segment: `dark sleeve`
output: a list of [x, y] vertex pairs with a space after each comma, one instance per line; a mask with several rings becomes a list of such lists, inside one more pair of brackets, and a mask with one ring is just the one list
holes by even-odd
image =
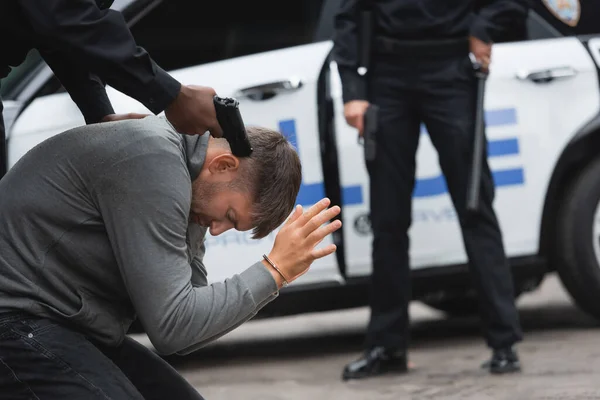
[[335, 15], [333, 43], [334, 41], [333, 54], [333, 59], [336, 61], [342, 84], [343, 99], [344, 103], [353, 100], [366, 100], [366, 82], [365, 77], [358, 74], [359, 60], [358, 56], [359, 52], [358, 45], [358, 24], [360, 13], [360, 8], [361, 0], [342, 0], [339, 11]]
[[113, 10], [100, 10], [93, 0], [19, 0], [20, 7], [41, 41], [68, 54], [97, 75], [106, 83], [123, 93], [139, 101], [156, 114], [162, 112], [178, 95], [181, 84], [156, 64], [145, 50], [137, 45], [121, 13]]
[[500, 42], [511, 30], [520, 28], [525, 25], [528, 11], [530, 7], [530, 0], [489, 0], [480, 10], [473, 20], [470, 31], [471, 35], [487, 43], [496, 42]]
[[87, 70], [63, 53], [43, 50], [39, 52], [65, 88], [82, 113], [87, 124], [96, 123], [100, 121], [103, 117], [110, 114], [114, 114], [114, 110], [106, 93], [104, 82], [97, 76]]

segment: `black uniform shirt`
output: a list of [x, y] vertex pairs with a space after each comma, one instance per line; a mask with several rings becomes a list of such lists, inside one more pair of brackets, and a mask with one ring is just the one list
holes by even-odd
[[473, 36], [487, 43], [498, 41], [513, 28], [525, 25], [530, 0], [342, 0], [335, 22], [334, 47], [333, 55], [338, 66], [343, 85], [344, 101], [366, 99], [365, 79], [357, 74], [358, 62], [358, 23], [361, 9], [368, 8], [373, 11], [373, 32], [375, 36], [381, 36], [401, 40], [429, 40], [455, 38]]
[[139, 101], [156, 114], [162, 112], [178, 95], [181, 84], [157, 65], [143, 48], [137, 46], [121, 13], [114, 10], [101, 9], [103, 1], [85, 0], [0, 0], [0, 79], [9, 73], [11, 67], [22, 63], [29, 50], [36, 48], [61, 82], [81, 111], [87, 123], [97, 122], [103, 117], [114, 112], [105, 91], [104, 83]]

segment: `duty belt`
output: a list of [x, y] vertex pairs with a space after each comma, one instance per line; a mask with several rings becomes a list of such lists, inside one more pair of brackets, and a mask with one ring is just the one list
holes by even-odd
[[449, 56], [466, 55], [469, 51], [469, 43], [468, 38], [459, 38], [432, 40], [401, 40], [384, 37], [375, 37], [375, 53], [380, 54], [410, 56]]

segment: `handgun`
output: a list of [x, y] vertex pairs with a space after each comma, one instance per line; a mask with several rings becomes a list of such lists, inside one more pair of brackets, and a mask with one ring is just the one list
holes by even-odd
[[213, 101], [215, 108], [218, 122], [221, 127], [223, 132], [223, 136], [228, 142], [234, 155], [240, 157], [249, 157], [253, 150], [249, 141], [243, 120], [239, 110], [239, 103], [236, 99], [224, 97], [214, 96]]
[[376, 156], [376, 149], [377, 145], [375, 136], [378, 128], [378, 115], [379, 107], [374, 104], [370, 104], [367, 109], [364, 115], [363, 129], [363, 133], [362, 137], [359, 137], [359, 143], [362, 143], [364, 147], [364, 155], [366, 161], [373, 161]]

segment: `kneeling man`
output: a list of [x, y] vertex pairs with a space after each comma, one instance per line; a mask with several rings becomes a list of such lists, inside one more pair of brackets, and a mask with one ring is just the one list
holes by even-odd
[[[316, 248], [323, 238], [341, 227], [340, 221], [327, 223], [340, 212], [326, 198], [305, 212], [294, 206], [301, 182], [301, 163], [294, 148], [280, 133], [264, 128], [248, 128], [249, 139], [254, 150], [249, 158], [234, 157], [225, 139], [179, 134], [166, 119], [150, 116], [143, 119], [81, 126], [46, 140], [24, 155], [0, 182], [0, 399], [201, 399], [199, 393], [158, 356], [125, 335], [137, 317], [156, 350], [163, 355], [187, 354], [241, 325], [277, 296], [281, 286], [304, 274], [314, 260], [335, 252], [335, 245]], [[263, 238], [281, 225], [271, 252], [249, 261], [247, 269], [222, 282], [207, 285], [203, 240], [207, 229], [214, 236], [233, 228], [240, 231], [251, 230], [254, 238]]]

